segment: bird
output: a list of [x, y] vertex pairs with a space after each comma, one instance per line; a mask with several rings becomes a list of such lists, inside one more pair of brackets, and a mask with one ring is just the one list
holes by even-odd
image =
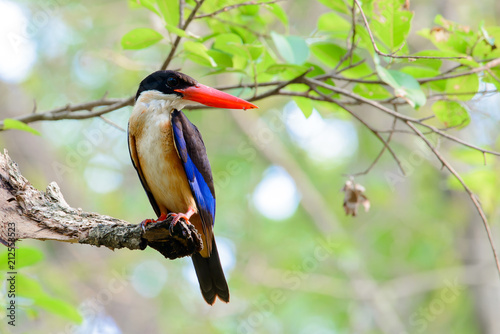
[[199, 83], [188, 75], [172, 70], [155, 71], [142, 80], [135, 97], [135, 103], [128, 123], [128, 143], [130, 156], [143, 187], [158, 218], [144, 220], [143, 224], [164, 220], [169, 215], [173, 217], [171, 224], [175, 225], [182, 217], [187, 222], [193, 224], [202, 237], [203, 247], [201, 251], [191, 256], [203, 298], [208, 304], [213, 305], [217, 297], [222, 301], [228, 303], [230, 298], [228, 285], [221, 264], [213, 232], [216, 208], [216, 204], [213, 178], [203, 139], [198, 129], [181, 110], [185, 107], [200, 104], [211, 107], [235, 109], [254, 109], [258, 106], [229, 94]]

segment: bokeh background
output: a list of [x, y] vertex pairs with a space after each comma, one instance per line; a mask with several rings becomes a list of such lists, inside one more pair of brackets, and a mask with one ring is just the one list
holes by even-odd
[[[259, 102], [257, 111], [200, 110], [186, 113], [203, 135], [214, 174], [217, 197], [217, 213], [215, 233], [231, 292], [231, 303], [207, 306], [201, 297], [190, 259], [168, 261], [151, 248], [144, 251], [115, 250], [54, 242], [24, 241], [19, 246], [40, 250], [44, 259], [19, 271], [39, 284], [47, 295], [80, 312], [81, 322], [54, 306], [36, 306], [28, 296], [18, 298], [17, 326], [13, 328], [1, 319], [0, 330], [5, 333], [397, 333], [450, 333], [499, 333], [500, 283], [483, 226], [467, 195], [449, 179], [423, 144], [411, 136], [397, 135], [395, 148], [408, 173], [403, 177], [387, 153], [369, 174], [355, 179], [365, 187], [372, 208], [355, 218], [346, 216], [342, 208], [343, 194], [341, 190], [349, 175], [368, 168], [382, 146], [370, 132], [344, 114], [325, 114], [315, 110], [307, 120], [293, 102], [284, 98], [270, 98]], [[25, 1], [0, 1], [0, 118], [29, 114], [35, 106], [39, 111], [107, 96], [121, 98], [134, 94], [141, 79], [161, 65], [169, 49], [167, 42], [141, 51], [124, 51], [119, 44], [122, 36], [134, 27], [162, 27], [156, 16], [125, 1]], [[0, 147], [6, 149], [35, 187], [43, 190], [50, 181], [57, 181], [69, 205], [135, 222], [155, 216], [129, 159], [126, 132], [99, 119], [33, 123], [42, 136], [18, 131], [0, 132]], [[500, 24], [500, 1], [438, 1], [424, 0], [410, 3], [416, 14], [409, 41], [415, 51], [430, 45], [415, 32], [432, 24], [437, 13], [465, 25]], [[467, 177], [482, 200], [499, 246], [498, 161], [488, 156], [488, 165], [483, 167], [482, 158], [444, 141], [439, 146]], [[471, 124], [460, 136], [476, 144], [500, 149], [498, 138], [500, 98], [495, 93], [474, 98], [468, 105], [474, 112]], [[290, 17], [290, 33], [303, 36], [311, 35], [317, 18], [327, 10], [322, 4], [301, 0], [280, 3]], [[175, 61], [173, 65], [207, 85], [237, 83], [236, 76], [208, 76], [194, 63]], [[126, 128], [131, 107], [104, 115], [121, 128]], [[374, 113], [371, 120], [376, 125], [378, 115]]]

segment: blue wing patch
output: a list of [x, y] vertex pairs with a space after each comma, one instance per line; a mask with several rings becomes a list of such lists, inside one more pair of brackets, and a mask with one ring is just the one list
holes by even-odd
[[206, 229], [214, 226], [216, 201], [213, 191], [213, 184], [211, 172], [206, 153], [205, 147], [197, 128], [179, 111], [174, 111], [172, 118], [172, 125], [175, 143], [185, 171], [191, 190], [196, 202], [198, 211], [203, 223], [204, 234], [207, 235]]

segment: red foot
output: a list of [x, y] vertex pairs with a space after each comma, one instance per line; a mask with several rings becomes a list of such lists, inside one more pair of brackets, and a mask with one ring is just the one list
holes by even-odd
[[155, 223], [159, 221], [162, 221], [167, 219], [167, 215], [165, 213], [161, 213], [160, 218], [159, 216], [156, 220], [152, 219], [146, 219], [144, 220], [139, 224], [141, 228], [145, 231], [145, 226], [150, 223]]
[[173, 213], [169, 213], [168, 217], [169, 216], [173, 217], [172, 224], [171, 222], [170, 228], [171, 233], [173, 229], [173, 228], [181, 218], [184, 218], [186, 222], [186, 223], [190, 224], [189, 220], [191, 217], [195, 212], [195, 210], [194, 209], [190, 207], [186, 213], [176, 213], [178, 214]]

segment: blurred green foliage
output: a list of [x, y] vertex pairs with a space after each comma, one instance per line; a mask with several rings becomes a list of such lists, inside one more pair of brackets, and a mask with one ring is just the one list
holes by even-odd
[[[457, 181], [440, 171], [432, 154], [414, 137], [396, 133], [393, 146], [407, 174], [403, 176], [386, 152], [368, 175], [359, 177], [372, 204], [370, 213], [360, 212], [357, 218], [346, 217], [342, 208], [344, 177], [367, 168], [383, 147], [372, 133], [335, 105], [299, 96], [259, 100], [258, 118], [273, 131], [254, 134], [264, 144], [280, 143], [307, 177], [294, 180], [299, 193], [305, 183], [317, 190], [332, 221], [325, 222], [345, 231], [326, 234], [318, 229], [314, 213], [302, 206], [283, 220], [271, 219], [258, 210], [253, 195], [271, 164], [224, 110], [195, 111], [186, 113], [203, 135], [214, 174], [218, 203], [215, 230], [235, 262], [227, 271], [232, 301], [227, 305], [205, 306], [196, 284], [190, 282], [188, 261], [167, 261], [152, 249], [136, 252], [23, 240], [18, 250], [19, 332], [40, 333], [87, 333], [94, 329], [111, 328], [109, 333], [195, 333], [390, 333], [394, 317], [407, 333], [480, 333], [481, 320], [474, 311], [480, 305], [471, 287], [488, 283], [463, 279], [469, 263], [483, 261], [494, 267], [488, 249], [472, 261], [468, 250], [486, 245], [484, 235], [478, 244], [469, 236], [481, 224]], [[121, 1], [68, 1], [51, 7], [32, 1], [20, 1], [33, 25], [37, 13], [48, 12], [49, 19], [30, 36], [37, 44], [37, 59], [31, 72], [18, 89], [27, 102], [35, 96], [39, 111], [108, 95], [123, 98], [134, 94], [141, 79], [161, 66], [177, 37], [182, 39], [171, 66], [215, 87], [245, 82], [249, 85], [230, 92], [245, 97], [253, 95], [252, 84], [292, 79], [311, 69], [307, 78], [337, 71], [343, 80], [328, 79], [328, 85], [345, 87], [373, 101], [401, 97], [408, 103], [399, 110], [419, 118], [435, 115], [428, 123], [451, 130], [478, 145], [499, 149], [498, 131], [488, 132], [486, 123], [500, 121], [489, 113], [476, 112], [477, 94], [489, 83], [499, 88], [500, 68], [454, 78], [419, 83], [419, 79], [434, 78], [450, 70], [468, 72], [499, 56], [500, 29], [489, 17], [476, 17], [463, 25], [426, 11], [425, 5], [409, 11], [404, 0], [374, 0], [361, 3], [380, 51], [405, 56], [465, 57], [461, 59], [397, 59], [376, 55], [357, 8], [355, 47], [347, 58], [352, 43], [351, 2], [342, 0], [294, 1], [240, 6], [195, 20], [185, 32], [179, 22], [186, 22], [197, 3], [187, 0], [181, 19], [178, 0]], [[70, 205], [136, 222], [154, 215], [128, 158], [126, 133], [97, 118], [77, 121], [69, 120], [32, 125], [42, 136], [40, 140], [27, 133], [3, 132], [0, 140], [29, 179], [41, 189], [52, 179], [59, 183]], [[482, 153], [450, 145], [431, 135], [431, 139], [458, 167], [466, 181], [479, 196], [494, 228], [498, 232], [498, 162], [491, 157], [484, 167]], [[352, 123], [351, 151], [330, 159], [316, 154], [290, 128], [292, 123], [307, 129], [315, 120], [325, 127], [341, 120]], [[209, 14], [244, 1], [213, 0], [204, 2], [197, 15]], [[393, 120], [373, 113], [364, 106], [355, 110], [376, 126], [389, 128]], [[167, 272], [165, 280], [143, 280], [159, 272], [137, 272], [147, 259]], [[104, 117], [126, 129], [130, 108], [122, 108]], [[414, 42], [416, 19], [436, 16], [436, 20], [417, 32], [427, 40]], [[23, 115], [30, 104], [19, 106], [2, 96], [11, 112], [1, 118]], [[319, 143], [332, 151], [349, 139], [335, 136], [337, 141]], [[291, 92], [308, 92], [306, 85], [296, 84], [286, 88]], [[143, 295], [141, 287], [154, 288], [159, 283], [155, 296]], [[288, 121], [287, 107], [304, 113]], [[4, 126], [20, 130], [27, 129], [9, 120]], [[381, 312], [378, 297], [388, 304]], [[324, 95], [333, 92], [319, 88]], [[1, 324], [3, 332], [11, 329]]]

